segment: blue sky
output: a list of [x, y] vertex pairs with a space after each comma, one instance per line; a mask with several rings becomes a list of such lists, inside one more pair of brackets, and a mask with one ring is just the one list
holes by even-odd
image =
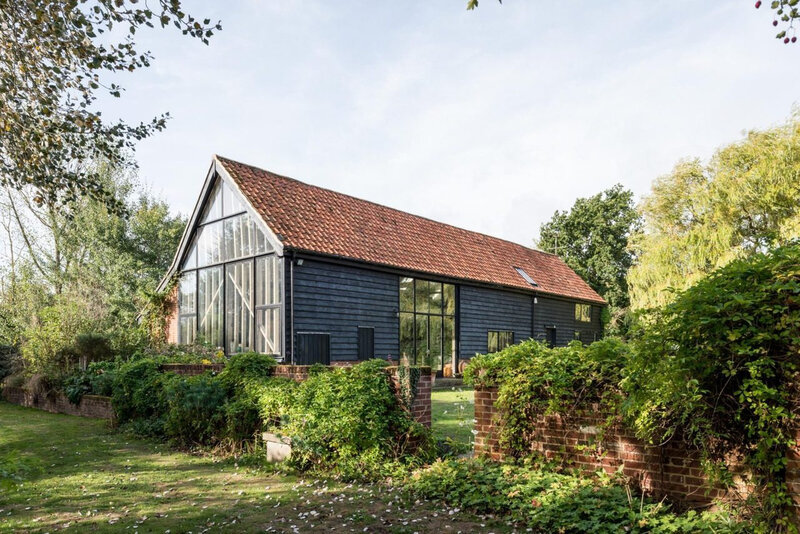
[[137, 152], [141, 178], [184, 214], [191, 209], [214, 152], [299, 179], [452, 224], [530, 245], [540, 226], [557, 209], [569, 209], [576, 197], [594, 194], [619, 181], [640, 196], [648, 191], [651, 181], [685, 157], [709, 158], [717, 146], [740, 139], [745, 130], [772, 126], [785, 120], [800, 97], [800, 45], [786, 46], [774, 39], [770, 11], [743, 0], [683, 1], [548, 2], [537, 0], [482, 1], [478, 10], [466, 12], [466, 0], [358, 2], [269, 1], [185, 2], [191, 13], [222, 20], [223, 28], [207, 47], [169, 30], [140, 34], [140, 42], [156, 55], [152, 67], [118, 79], [128, 90], [118, 102], [101, 101], [108, 116], [142, 121], [167, 110], [173, 115], [166, 131], [141, 143]]

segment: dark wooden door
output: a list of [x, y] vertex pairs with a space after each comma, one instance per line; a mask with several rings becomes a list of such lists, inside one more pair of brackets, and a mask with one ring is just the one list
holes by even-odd
[[326, 365], [330, 365], [330, 334], [324, 333], [298, 333], [295, 360], [295, 365], [312, 365], [317, 363]]

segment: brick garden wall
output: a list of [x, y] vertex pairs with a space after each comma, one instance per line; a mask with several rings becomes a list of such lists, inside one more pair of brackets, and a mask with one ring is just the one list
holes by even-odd
[[[648, 446], [636, 438], [633, 433], [619, 424], [600, 432], [608, 414], [602, 412], [597, 405], [572, 414], [568, 420], [556, 415], [541, 418], [534, 436], [530, 439], [530, 449], [549, 459], [560, 459], [589, 473], [602, 469], [611, 474], [620, 469], [647, 493], [660, 497], [665, 496], [676, 502], [693, 507], [708, 505], [715, 499], [724, 497], [735, 498], [746, 492], [746, 485], [742, 483], [729, 492], [719, 488], [709, 488], [696, 454], [678, 442], [671, 442], [663, 446]], [[497, 399], [497, 387], [475, 390], [475, 414], [476, 424], [475, 453], [500, 460], [505, 454], [499, 443], [501, 424], [501, 412], [494, 406]], [[792, 449], [788, 457], [787, 481], [797, 507], [800, 507], [800, 440], [798, 446]], [[732, 470], [737, 471], [734, 463]]]
[[[420, 377], [417, 386], [417, 393], [410, 409], [412, 415], [416, 421], [428, 427], [431, 427], [431, 391], [433, 379], [430, 367], [421, 367]], [[198, 375], [210, 370], [218, 373], [224, 368], [224, 364], [163, 364], [162, 370], [188, 376]], [[298, 381], [302, 381], [308, 378], [311, 366], [291, 365], [276, 365], [273, 376], [288, 378]], [[388, 366], [386, 370], [394, 385], [395, 392], [399, 395], [399, 380], [396, 366]], [[351, 362], [338, 362], [333, 366], [342, 366], [355, 365], [357, 361]]]
[[114, 420], [114, 413], [110, 397], [90, 395], [84, 395], [79, 405], [73, 405], [62, 393], [52, 393], [47, 396], [38, 395], [19, 387], [3, 387], [2, 392], [2, 398], [10, 403], [51, 412], [86, 417]]

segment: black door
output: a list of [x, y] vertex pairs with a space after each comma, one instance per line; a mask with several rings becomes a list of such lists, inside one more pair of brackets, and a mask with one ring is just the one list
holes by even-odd
[[324, 333], [298, 333], [295, 360], [295, 365], [312, 365], [317, 363], [326, 365], [330, 365], [330, 334]]
[[358, 327], [358, 360], [362, 361], [374, 358], [375, 357], [374, 350], [374, 327]]
[[548, 346], [553, 347], [557, 346], [556, 345], [556, 328], [554, 327], [547, 327], [546, 330], [546, 337]]

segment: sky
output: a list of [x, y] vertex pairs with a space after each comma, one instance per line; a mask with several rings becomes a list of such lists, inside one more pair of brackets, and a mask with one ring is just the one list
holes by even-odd
[[121, 99], [101, 99], [105, 116], [141, 122], [166, 111], [172, 115], [166, 130], [140, 143], [136, 154], [141, 179], [176, 209], [187, 215], [193, 207], [214, 153], [318, 185], [430, 218], [531, 246], [541, 224], [576, 200], [620, 183], [642, 198], [656, 177], [668, 173], [681, 158], [710, 158], [717, 147], [741, 139], [747, 130], [774, 126], [785, 121], [800, 98], [800, 45], [784, 45], [775, 38], [767, 5], [757, 11], [748, 0], [591, 1], [481, 0], [478, 10], [466, 11], [466, 0], [412, 1], [188, 1], [184, 7], [196, 16], [221, 20], [223, 28], [207, 46], [167, 29], [136, 34], [140, 44], [155, 55], [152, 67], [115, 79], [127, 89]]

